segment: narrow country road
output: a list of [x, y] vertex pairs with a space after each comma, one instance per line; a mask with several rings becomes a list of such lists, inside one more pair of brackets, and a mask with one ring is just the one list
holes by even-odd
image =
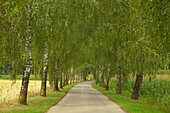
[[87, 81], [82, 83], [81, 83], [73, 87], [63, 99], [56, 105], [50, 108], [47, 113], [125, 113], [125, 111], [121, 109], [118, 105], [111, 101], [105, 96], [101, 93], [92, 87], [91, 84], [95, 81]]

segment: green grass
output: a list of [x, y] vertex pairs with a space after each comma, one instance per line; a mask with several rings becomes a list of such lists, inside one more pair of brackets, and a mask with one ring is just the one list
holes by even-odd
[[72, 84], [70, 85], [69, 85], [65, 87], [63, 87], [65, 88], [59, 91], [61, 92], [55, 92], [51, 90], [48, 90], [47, 93], [47, 97], [42, 97], [38, 95], [34, 95], [33, 97], [28, 98], [28, 105], [21, 105], [17, 103], [15, 104], [9, 104], [4, 106], [0, 106], [0, 113], [43, 113], [45, 111], [52, 105], [62, 98], [67, 91], [76, 84]]
[[[11, 78], [12, 80], [11, 75], [0, 75], [0, 79], [9, 80], [11, 80]], [[30, 76], [30, 80], [40, 80], [40, 77], [39, 76], [31, 75]], [[17, 75], [16, 78], [16, 80], [22, 80], [23, 76], [24, 75]]]
[[[93, 82], [92, 86], [104, 94], [117, 103], [124, 108], [130, 113], [167, 113], [157, 108], [145, 103], [138, 101], [133, 101], [129, 99], [131, 98], [123, 95], [114, 94], [116, 93], [112, 91], [106, 91], [105, 88], [100, 87], [94, 83]], [[168, 111], [166, 112], [168, 113]]]

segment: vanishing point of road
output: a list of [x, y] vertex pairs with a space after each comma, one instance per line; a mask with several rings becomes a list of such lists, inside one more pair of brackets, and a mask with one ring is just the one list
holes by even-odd
[[50, 108], [47, 112], [48, 113], [127, 113], [122, 109], [115, 103], [108, 99], [108, 97], [107, 97], [92, 87], [91, 84], [95, 81], [88, 81], [81, 83], [73, 87], [61, 101], [54, 106]]

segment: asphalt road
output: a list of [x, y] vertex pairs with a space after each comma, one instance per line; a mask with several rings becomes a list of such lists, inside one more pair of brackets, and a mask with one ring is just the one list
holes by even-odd
[[95, 81], [86, 81], [86, 82], [78, 84], [79, 85], [74, 86], [60, 102], [54, 106], [49, 109], [47, 113], [125, 113], [125, 111], [121, 109], [118, 105], [111, 101], [104, 95], [92, 87], [91, 84]]

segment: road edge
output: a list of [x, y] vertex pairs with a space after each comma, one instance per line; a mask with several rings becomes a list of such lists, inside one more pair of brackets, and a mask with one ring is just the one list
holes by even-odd
[[105, 96], [111, 101], [116, 104], [124, 111], [127, 113], [130, 113], [128, 111], [119, 104], [117, 103], [106, 95], [97, 89], [92, 86], [92, 85], [94, 82], [91, 84], [91, 88], [92, 87]]
[[47, 110], [42, 113], [47, 113], [49, 110], [50, 109], [54, 106], [58, 104], [67, 94], [72, 88], [80, 83], [83, 83], [81, 82], [78, 83], [70, 88], [58, 101], [50, 106]]

